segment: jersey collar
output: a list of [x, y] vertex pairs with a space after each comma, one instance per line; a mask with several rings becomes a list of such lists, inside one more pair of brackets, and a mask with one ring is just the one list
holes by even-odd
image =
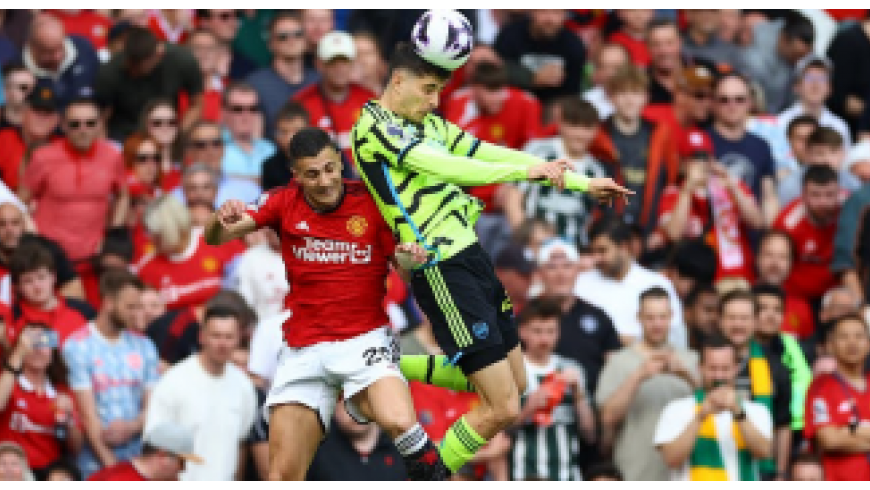
[[[35, 388], [31, 382], [23, 375], [19, 375], [17, 379], [19, 385], [24, 391], [29, 392], [35, 392]], [[51, 398], [55, 398], [56, 394], [56, 391], [48, 380], [45, 381], [44, 391], [47, 397]]]

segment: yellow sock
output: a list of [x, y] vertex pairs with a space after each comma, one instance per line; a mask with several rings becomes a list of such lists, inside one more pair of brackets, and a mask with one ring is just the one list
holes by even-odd
[[457, 471], [468, 462], [481, 447], [488, 441], [476, 433], [472, 427], [468, 424], [463, 416], [454, 423], [445, 435], [438, 449], [445, 466], [453, 473]]

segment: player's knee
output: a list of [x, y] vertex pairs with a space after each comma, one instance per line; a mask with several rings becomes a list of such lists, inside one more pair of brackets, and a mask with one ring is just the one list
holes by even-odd
[[383, 418], [384, 420], [380, 421], [378, 425], [393, 438], [395, 438], [405, 433], [417, 424], [416, 414], [411, 410], [398, 407], [388, 412]]
[[515, 390], [500, 398], [488, 407], [487, 414], [490, 424], [501, 429], [505, 428], [513, 424], [520, 414], [520, 400]]

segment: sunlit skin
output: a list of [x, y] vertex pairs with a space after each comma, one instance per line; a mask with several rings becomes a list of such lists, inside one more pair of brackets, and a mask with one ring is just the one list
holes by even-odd
[[820, 184], [809, 182], [804, 185], [802, 198], [808, 213], [812, 220], [819, 224], [825, 225], [835, 222], [838, 218], [840, 207], [840, 189], [839, 185], [836, 181], [825, 184]]
[[548, 354], [554, 351], [559, 338], [559, 332], [560, 326], [558, 318], [533, 318], [519, 327], [519, 335], [523, 343], [524, 351], [529, 358], [541, 361], [545, 361]]
[[56, 280], [54, 273], [44, 266], [35, 270], [23, 273], [20, 277], [16, 288], [22, 299], [42, 309], [51, 309], [56, 302], [55, 293], [54, 291]]
[[862, 372], [865, 360], [870, 352], [870, 340], [866, 326], [856, 320], [849, 319], [838, 322], [835, 326], [827, 343], [828, 350], [837, 361], [839, 369], [850, 375]]
[[769, 338], [779, 335], [784, 316], [784, 306], [781, 299], [772, 295], [758, 295], [757, 298], [759, 310], [757, 316], [758, 335]]
[[342, 168], [341, 156], [333, 147], [327, 146], [317, 155], [313, 157], [303, 157], [296, 160], [294, 166], [294, 179], [301, 185], [305, 197], [308, 203], [318, 210], [331, 209], [338, 205], [343, 193]]
[[759, 277], [762, 282], [773, 285], [781, 286], [785, 281], [790, 273], [792, 265], [792, 254], [790, 242], [783, 236], [778, 236], [774, 235], [764, 239], [760, 246], [756, 264], [759, 272]]
[[644, 342], [649, 346], [655, 348], [661, 348], [667, 345], [672, 316], [672, 312], [669, 298], [648, 298], [641, 302], [638, 314], [638, 318], [643, 330]]
[[720, 328], [723, 335], [727, 338], [741, 351], [748, 349], [749, 342], [755, 334], [756, 328], [756, 315], [755, 308], [752, 302], [740, 299], [731, 301], [722, 307], [722, 312], [720, 320]]

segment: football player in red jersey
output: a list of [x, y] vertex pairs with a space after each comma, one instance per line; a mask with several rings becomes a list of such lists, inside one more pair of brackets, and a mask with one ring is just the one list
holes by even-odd
[[347, 401], [348, 412], [359, 421], [373, 420], [389, 433], [404, 458], [411, 480], [443, 480], [448, 472], [425, 432], [418, 423], [408, 388], [398, 368], [398, 346], [388, 326], [390, 322], [382, 307], [390, 261], [394, 252], [422, 264], [426, 253], [415, 244], [396, 245], [391, 232], [362, 182], [343, 181], [340, 150], [322, 128], [305, 128], [295, 135], [288, 149], [294, 164], [294, 183], [263, 194], [256, 204], [248, 206], [236, 200], [227, 201], [212, 217], [206, 228], [206, 240], [214, 245], [226, 242], [263, 227], [271, 227], [280, 235], [282, 255], [291, 289], [284, 306], [293, 313], [283, 325], [285, 343], [267, 401], [270, 424], [270, 479], [302, 480], [329, 425], [339, 394]]

